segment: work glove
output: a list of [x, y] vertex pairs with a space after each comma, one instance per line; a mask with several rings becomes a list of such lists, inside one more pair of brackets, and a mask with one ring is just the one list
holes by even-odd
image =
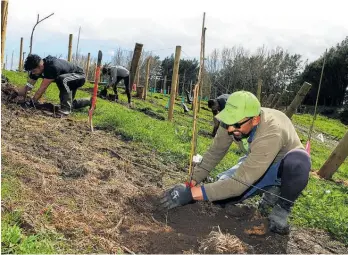
[[160, 208], [169, 210], [176, 207], [185, 205], [190, 203], [194, 201], [192, 196], [191, 189], [191, 188], [183, 184], [179, 184], [168, 190], [164, 193], [160, 199]]
[[32, 98], [28, 98], [28, 100], [24, 102], [24, 106], [29, 107], [35, 107], [35, 103], [33, 99]]
[[17, 95], [19, 95], [17, 91], [14, 90], [10, 92], [9, 97], [8, 95], [9, 100], [13, 100], [19, 96]]

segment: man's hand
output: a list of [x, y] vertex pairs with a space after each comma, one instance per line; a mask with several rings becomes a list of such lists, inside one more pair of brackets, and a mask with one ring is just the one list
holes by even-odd
[[28, 98], [24, 103], [25, 106], [28, 107], [35, 107], [35, 103], [33, 99], [34, 98]]
[[176, 207], [181, 206], [188, 204], [193, 201], [194, 201], [192, 195], [190, 187], [187, 187], [187, 186], [183, 184], [179, 184], [168, 190], [163, 195], [160, 200], [160, 205], [161, 209], [165, 209], [169, 210]]
[[11, 91], [8, 97], [9, 100], [13, 100], [19, 96], [19, 94], [16, 90], [12, 90], [14, 91]]
[[18, 91], [18, 96], [26, 97], [28, 90], [29, 89], [25, 86], [23, 87], [18, 88], [17, 93]]

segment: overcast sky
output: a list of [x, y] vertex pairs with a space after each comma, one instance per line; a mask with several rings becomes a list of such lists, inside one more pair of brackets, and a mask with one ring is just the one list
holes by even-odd
[[326, 49], [342, 41], [348, 34], [348, 21], [347, 17], [348, 1], [342, 0], [321, 1], [303, 0], [248, 0], [241, 1], [227, 0], [178, 0], [174, 1], [132, 0], [100, 0], [96, 1], [68, 0], [9, 0], [9, 8], [6, 47], [5, 51], [8, 56], [7, 67], [10, 69], [11, 55], [14, 50], [14, 69], [18, 62], [20, 36], [24, 38], [24, 51], [29, 52], [29, 44], [31, 31], [39, 13], [41, 18], [55, 12], [53, 16], [39, 24], [35, 30], [33, 52], [42, 56], [48, 54], [66, 57], [68, 48], [68, 37], [70, 33], [74, 34], [73, 51], [75, 55], [78, 31], [81, 25], [79, 53], [85, 54], [89, 52], [95, 56], [100, 48], [103, 52], [105, 61], [110, 60], [115, 49], [119, 47], [132, 51], [136, 42], [144, 43], [144, 50], [151, 50], [162, 58], [174, 53], [176, 44], [182, 46], [182, 58], [198, 57], [200, 50], [200, 40], [203, 12], [206, 12], [206, 53], [208, 54], [215, 48], [242, 46], [252, 52], [264, 44], [269, 49], [279, 46], [291, 53], [297, 53], [302, 55], [304, 60], [312, 61], [319, 57]]

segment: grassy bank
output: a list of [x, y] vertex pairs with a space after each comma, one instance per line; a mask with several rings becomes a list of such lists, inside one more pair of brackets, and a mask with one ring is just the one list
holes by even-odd
[[[176, 163], [181, 168], [187, 168], [190, 148], [192, 120], [192, 114], [184, 114], [179, 101], [175, 106], [173, 123], [167, 121], [167, 111], [165, 107], [168, 101], [168, 96], [150, 92], [147, 102], [134, 98], [135, 108], [130, 109], [121, 104], [113, 103], [98, 98], [98, 105], [93, 118], [95, 126], [105, 129], [141, 146], [158, 151], [165, 160]], [[308, 186], [294, 208], [292, 215], [292, 222], [297, 225], [324, 229], [329, 231], [338, 239], [348, 244], [348, 212], [347, 208], [348, 200], [348, 190], [346, 186], [329, 181], [318, 180], [311, 178]], [[212, 142], [212, 138], [207, 135], [212, 131], [211, 112], [203, 108], [208, 108], [203, 101], [198, 123], [199, 134], [198, 143], [198, 153], [203, 154]], [[339, 138], [343, 136], [348, 127], [336, 121], [318, 115], [315, 129], [326, 134]], [[312, 141], [312, 156], [313, 169], [318, 170], [332, 152], [323, 143]], [[234, 165], [240, 156], [234, 144], [227, 155], [212, 173], [216, 174]], [[26, 84], [26, 74], [20, 74], [12, 72], [4, 72], [13, 84]], [[348, 180], [348, 160], [344, 163], [334, 175], [334, 180]], [[53, 83], [48, 89], [45, 95], [47, 100], [58, 103], [58, 89]], [[312, 118], [308, 115], [295, 115], [293, 121], [300, 125], [308, 127]], [[76, 119], [88, 121], [86, 108], [71, 115]], [[8, 227], [4, 234], [5, 236], [15, 224], [11, 221], [2, 220]], [[77, 98], [91, 95], [84, 91], [78, 91]], [[126, 96], [120, 93], [120, 101], [126, 103]], [[92, 88], [92, 84], [86, 84], [83, 88]], [[16, 182], [16, 178], [7, 179], [8, 182]], [[305, 135], [300, 135], [302, 139], [306, 141]]]

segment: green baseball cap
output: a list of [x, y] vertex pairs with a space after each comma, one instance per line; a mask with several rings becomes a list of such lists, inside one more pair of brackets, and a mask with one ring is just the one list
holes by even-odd
[[261, 106], [259, 101], [253, 93], [246, 91], [238, 91], [231, 94], [227, 99], [225, 107], [220, 113], [215, 116], [218, 120], [228, 125], [231, 125], [236, 123], [247, 117], [251, 117], [258, 116], [261, 110]]

